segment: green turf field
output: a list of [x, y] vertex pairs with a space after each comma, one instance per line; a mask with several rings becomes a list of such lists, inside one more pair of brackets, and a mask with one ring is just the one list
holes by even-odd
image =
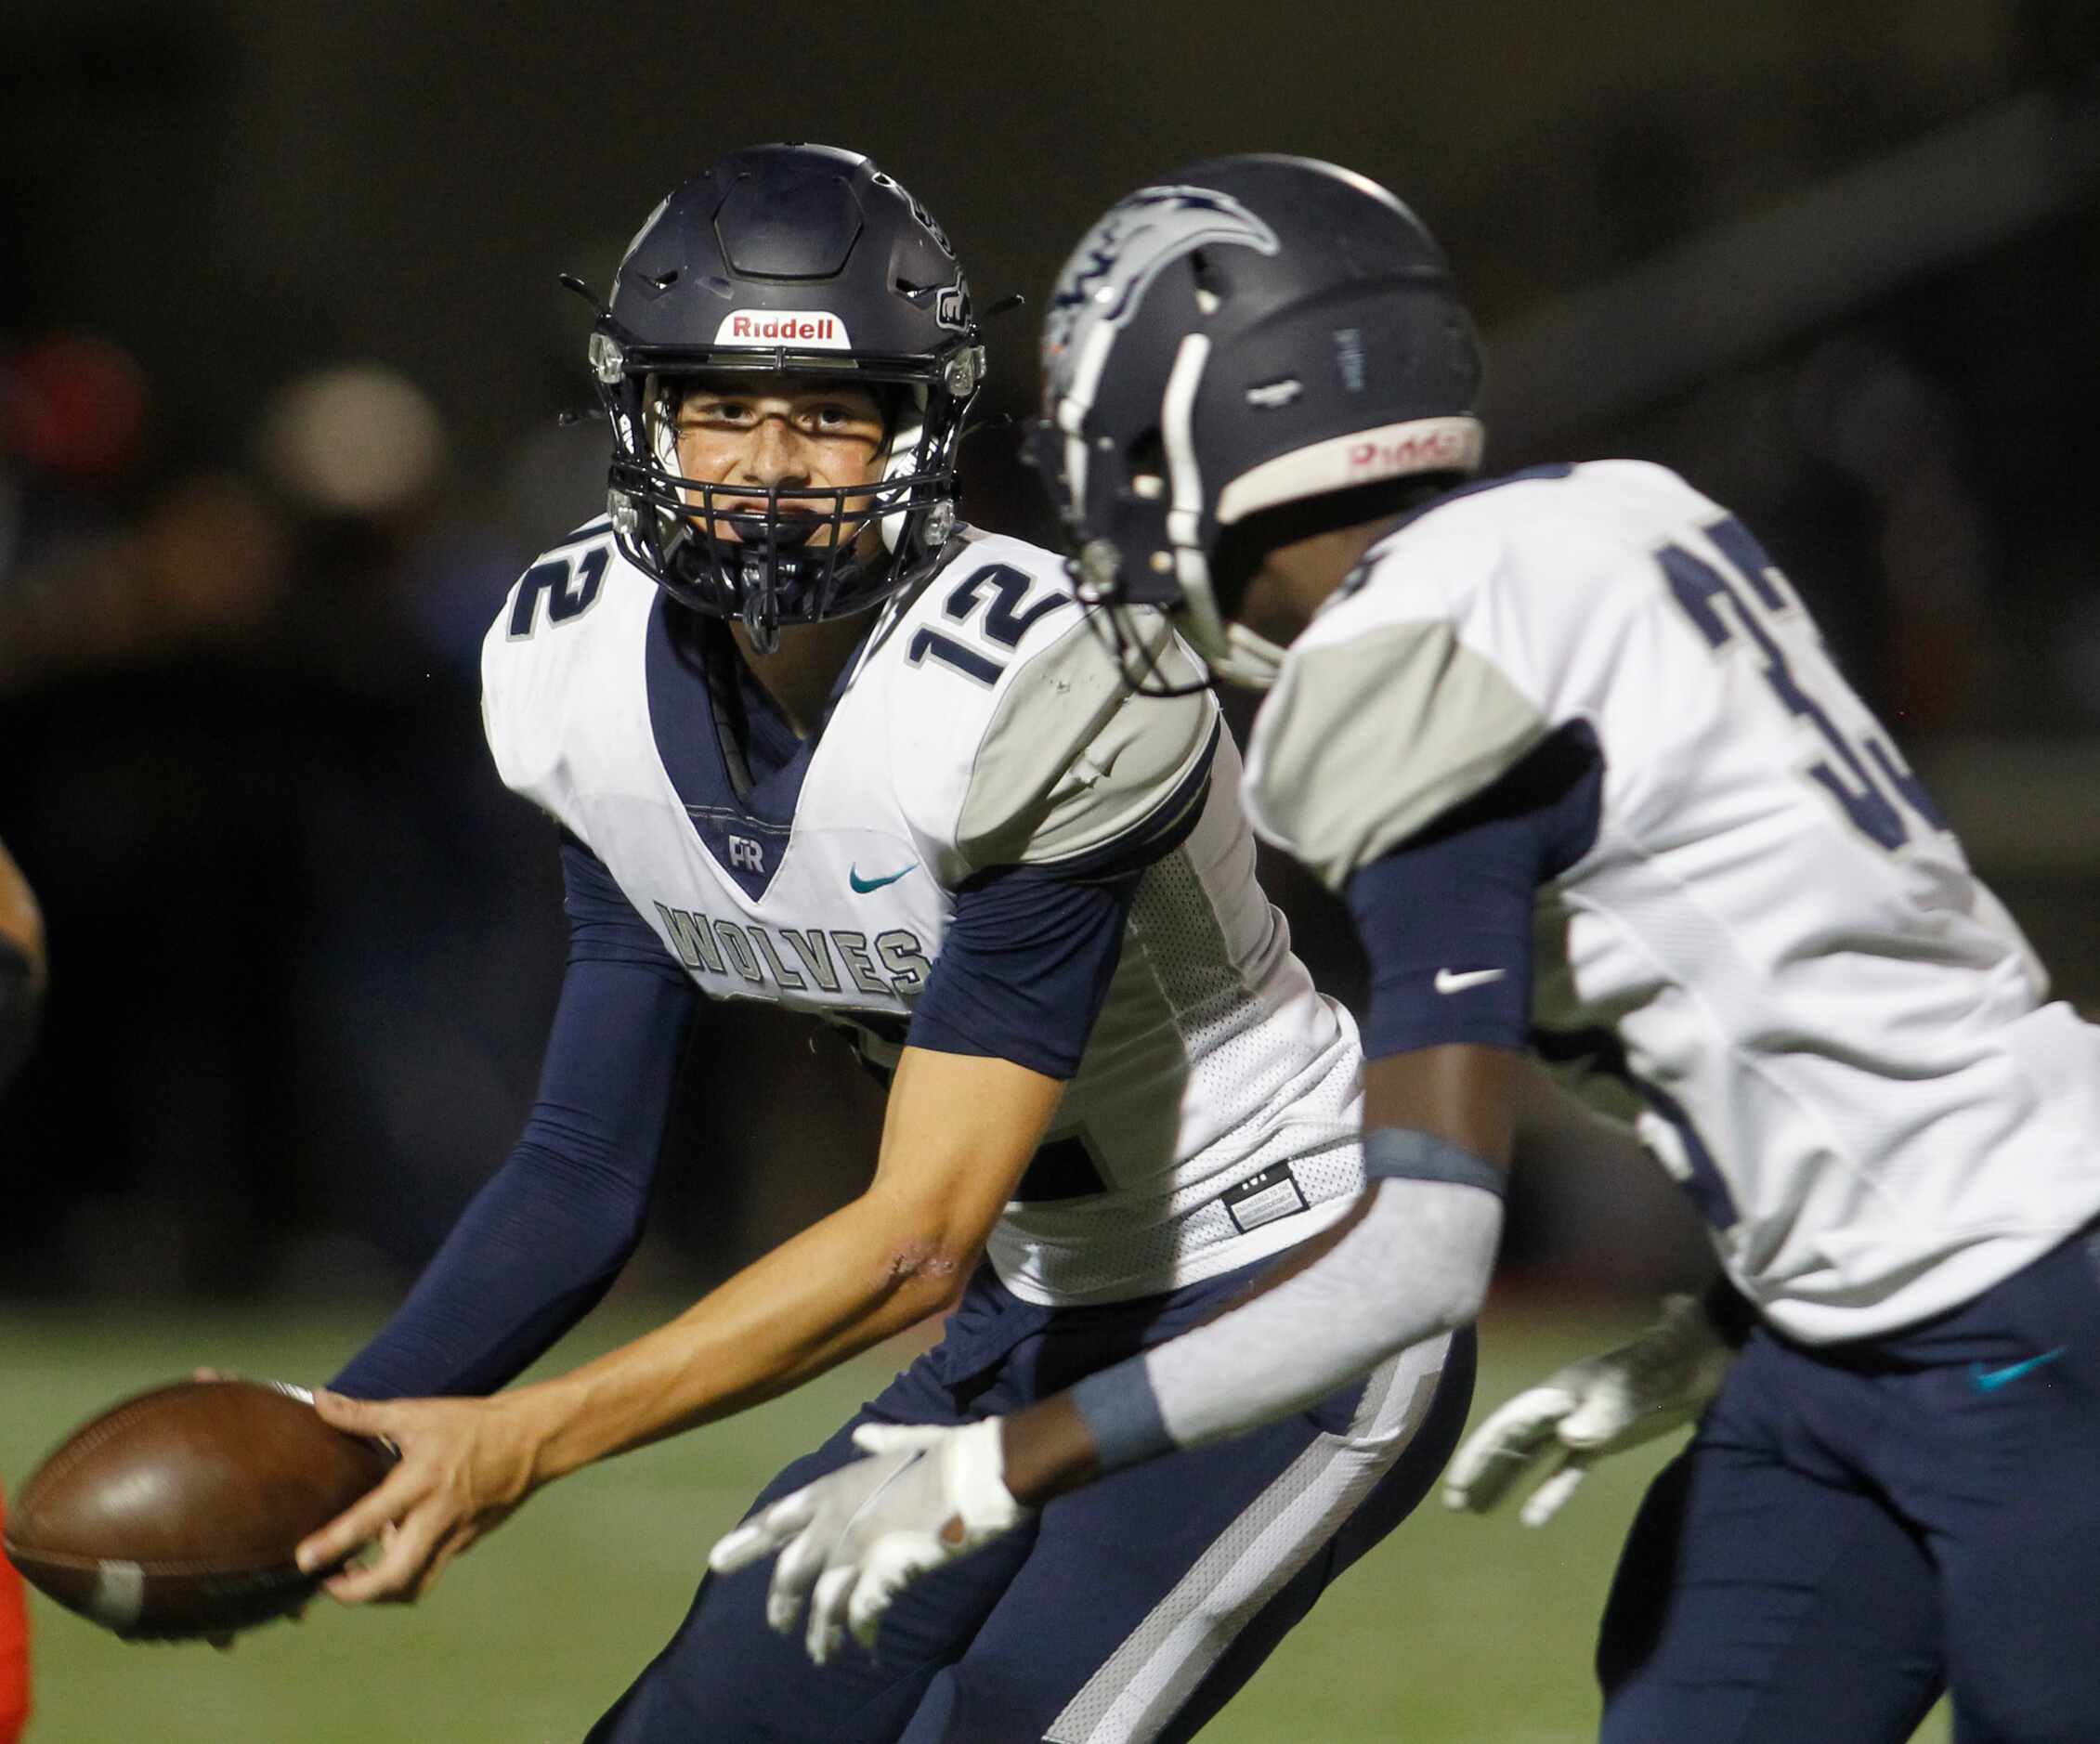
[[[38, 1714], [28, 1738], [45, 1744], [573, 1744], [682, 1617], [706, 1548], [783, 1459], [815, 1443], [895, 1365], [870, 1358], [743, 1419], [582, 1474], [536, 1498], [507, 1528], [450, 1570], [435, 1598], [415, 1610], [346, 1611], [322, 1602], [303, 1626], [273, 1625], [225, 1658], [202, 1647], [127, 1646], [38, 1599], [33, 1603]], [[1608, 1466], [1546, 1532], [1425, 1508], [1339, 1583], [1204, 1738], [1215, 1744], [1574, 1744], [1594, 1735], [1588, 1646], [1621, 1529], [1643, 1483], [1674, 1443]], [[183, 1373], [201, 1360], [301, 1379], [324, 1373], [373, 1321], [293, 1309], [95, 1322], [55, 1312], [0, 1319], [0, 1475], [14, 1484], [72, 1425], [123, 1394]], [[1595, 1348], [1630, 1324], [1611, 1318], [1501, 1311], [1486, 1322], [1477, 1413], [1565, 1358]], [[646, 1309], [609, 1308], [562, 1350], [571, 1362], [643, 1328]], [[1948, 1736], [1937, 1717], [1920, 1737]]]

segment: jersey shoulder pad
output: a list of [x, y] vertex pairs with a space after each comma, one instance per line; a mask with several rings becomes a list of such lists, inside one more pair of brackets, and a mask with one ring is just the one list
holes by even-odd
[[[1105, 620], [1075, 601], [1063, 561], [1047, 550], [1002, 536], [977, 534], [933, 582], [902, 629], [921, 652], [920, 665], [954, 663], [941, 642], [953, 641], [998, 667], [965, 706], [944, 711], [947, 765], [936, 773], [930, 760], [902, 784], [925, 800], [938, 793], [961, 874], [1008, 863], [1103, 865], [1155, 831], [1159, 810], [1177, 799], [1197, 763], [1207, 761], [1217, 710], [1208, 694], [1165, 700], [1135, 696]], [[1156, 615], [1147, 614], [1144, 627], [1162, 675], [1179, 684], [1200, 675], [1193, 660]], [[929, 630], [937, 640], [930, 647], [918, 639]]]
[[1332, 888], [1497, 778], [1558, 725], [1599, 712], [1615, 688], [1650, 681], [1661, 592], [1655, 553], [1680, 529], [1719, 518], [1723, 512], [1666, 468], [1645, 462], [1614, 461], [1538, 469], [1454, 491], [1383, 541], [1295, 643], [1252, 734], [1246, 797], [1257, 830], [1311, 866]]
[[1514, 558], [1511, 543], [1493, 527], [1454, 516], [1427, 518], [1379, 547], [1292, 645], [1252, 732], [1245, 792], [1257, 832], [1306, 865], [1332, 888], [1500, 776], [1549, 731], [1541, 700], [1526, 681], [1521, 653], [1492, 633], [1503, 613], [1497, 587]]
[[630, 707], [642, 694], [642, 637], [657, 589], [619, 554], [607, 521], [585, 525], [568, 540], [543, 553], [511, 589], [483, 641], [483, 728], [500, 776], [510, 789], [538, 803], [580, 837], [571, 795], [574, 761], [596, 718], [603, 719], [610, 696], [626, 696]]
[[1624, 510], [1638, 504], [1648, 514], [1660, 518], [1709, 520], [1725, 516], [1728, 512], [1669, 466], [1646, 460], [1613, 459], [1584, 462], [1572, 468], [1572, 476], [1597, 495], [1608, 494], [1617, 498]]

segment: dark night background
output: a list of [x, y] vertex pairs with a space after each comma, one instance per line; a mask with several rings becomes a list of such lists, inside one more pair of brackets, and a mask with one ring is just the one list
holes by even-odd
[[[266, 0], [13, 5], [0, 12], [0, 828], [46, 903], [54, 986], [42, 1044], [0, 1113], [0, 1295], [395, 1291], [507, 1148], [529, 1100], [563, 948], [552, 828], [500, 788], [478, 738], [476, 659], [481, 628], [540, 544], [602, 509], [603, 428], [554, 422], [585, 399], [585, 307], [554, 282], [566, 268], [603, 287], [626, 239], [674, 182], [736, 145], [805, 137], [867, 150], [932, 207], [960, 249], [981, 306], [1013, 290], [1039, 300], [1083, 226], [1130, 186], [1203, 154], [1269, 148], [1337, 159], [1389, 183], [1440, 231], [1490, 339], [1492, 464], [1631, 453], [1675, 464], [1759, 529], [2075, 1000], [2100, 1001], [2100, 511], [2092, 423], [2100, 379], [2100, 6], [1933, 0], [1403, 6], [802, 4], [330, 7]], [[813, 1025], [740, 1006], [712, 1008], [695, 1036], [645, 1282], [686, 1295], [850, 1193], [872, 1163], [876, 1094]], [[1685, 1232], [1653, 1183], [1533, 1182], [1513, 1249], [1530, 1267], [1643, 1284], [1680, 1264]], [[969, 512], [1000, 529], [1047, 536], [1048, 517], [997, 433], [969, 455]], [[1337, 912], [1276, 865], [1270, 879], [1322, 982], [1350, 997], [1360, 973]], [[995, 410], [1027, 410], [1034, 311], [993, 328]]]

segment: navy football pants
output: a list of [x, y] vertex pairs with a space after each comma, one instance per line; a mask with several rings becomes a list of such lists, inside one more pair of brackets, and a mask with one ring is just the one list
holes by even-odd
[[[1410, 1351], [1313, 1410], [1223, 1444], [1137, 1466], [1050, 1503], [1033, 1523], [907, 1589], [888, 1613], [873, 1657], [850, 1644], [821, 1671], [807, 1661], [800, 1636], [777, 1636], [763, 1620], [770, 1561], [726, 1579], [708, 1576], [677, 1634], [590, 1735], [590, 1744], [1102, 1744], [1189, 1738], [1246, 1681], [1332, 1580], [1396, 1525], [1428, 1490], [1455, 1442], [1470, 1400], [1474, 1360], [1470, 1332]], [[856, 1456], [849, 1433], [863, 1421], [955, 1423], [1011, 1411], [1196, 1323], [1246, 1285], [1252, 1270], [1144, 1301], [1053, 1312], [1016, 1299], [984, 1268], [973, 1279], [943, 1339], [816, 1451], [784, 1470], [753, 1504], [754, 1510]]]
[[2100, 1274], [2090, 1237], [2078, 1238], [1952, 1313], [1879, 1341], [1811, 1350], [1756, 1331], [1688, 1450], [1656, 1479], [1632, 1529], [1608, 1607], [1598, 1649], [1607, 1744], [1901, 1744], [1945, 1685], [1952, 1690], [1962, 1744], [2092, 1744], [2100, 1739]]

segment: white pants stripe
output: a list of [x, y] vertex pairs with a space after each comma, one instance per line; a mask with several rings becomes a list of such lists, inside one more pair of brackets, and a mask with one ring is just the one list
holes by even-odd
[[1255, 1616], [1317, 1554], [1402, 1456], [1429, 1412], [1451, 1340], [1445, 1335], [1408, 1348], [1372, 1373], [1347, 1435], [1320, 1435], [1209, 1548], [1073, 1698], [1046, 1733], [1046, 1744], [1145, 1744], [1158, 1734]]

